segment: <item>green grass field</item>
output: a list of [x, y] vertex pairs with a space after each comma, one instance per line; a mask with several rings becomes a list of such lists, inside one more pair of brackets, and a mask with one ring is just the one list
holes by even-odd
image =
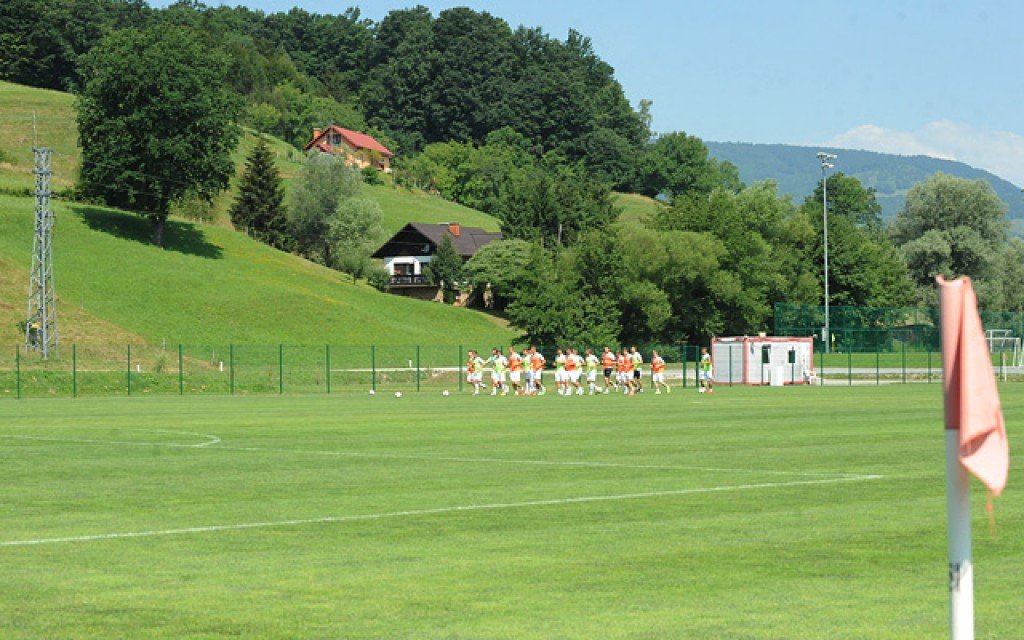
[[[5, 638], [502, 638], [931, 639], [947, 636], [947, 592], [941, 400], [938, 384], [875, 388], [720, 389], [710, 398], [688, 390], [660, 396], [526, 399], [408, 394], [401, 399], [380, 395], [30, 400], [0, 403], [0, 454], [5, 472], [0, 494], [0, 635]], [[1011, 470], [1010, 488], [996, 502], [998, 536], [988, 534], [981, 489], [975, 484], [975, 557], [978, 638], [1018, 638], [1024, 619], [1019, 599], [1024, 586], [1024, 503]], [[1001, 387], [1011, 439], [1024, 413], [1024, 385]]]

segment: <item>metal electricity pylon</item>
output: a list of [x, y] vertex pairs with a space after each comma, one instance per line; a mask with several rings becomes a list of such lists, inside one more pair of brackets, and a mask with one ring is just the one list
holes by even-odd
[[39, 350], [44, 359], [57, 352], [59, 342], [56, 315], [56, 302], [53, 274], [52, 232], [54, 217], [50, 202], [51, 196], [51, 164], [52, 148], [34, 147], [35, 167], [33, 172], [35, 177], [35, 225], [28, 305], [28, 316], [25, 329], [27, 350]]

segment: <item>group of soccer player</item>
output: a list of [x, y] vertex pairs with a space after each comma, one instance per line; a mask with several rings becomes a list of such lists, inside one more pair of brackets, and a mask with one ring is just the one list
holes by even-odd
[[[630, 397], [644, 392], [642, 368], [644, 359], [635, 346], [616, 353], [606, 346], [599, 357], [589, 348], [581, 354], [574, 348], [558, 349], [553, 361], [556, 392], [561, 396], [607, 394], [620, 391]], [[486, 389], [483, 379], [484, 368], [491, 369], [491, 395], [506, 395], [510, 392], [516, 396], [544, 395], [547, 390], [542, 377], [548, 360], [532, 345], [520, 352], [509, 346], [507, 356], [495, 348], [486, 360], [475, 350], [468, 351], [467, 380], [473, 388], [473, 395], [478, 395]], [[665, 360], [654, 350], [651, 358], [652, 382], [656, 394], [671, 393], [671, 388], [665, 381]], [[598, 385], [599, 371], [603, 371], [603, 386]]]

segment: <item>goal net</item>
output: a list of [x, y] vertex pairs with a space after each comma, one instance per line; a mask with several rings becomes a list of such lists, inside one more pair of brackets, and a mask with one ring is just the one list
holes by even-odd
[[1006, 354], [1006, 359], [1008, 363], [1015, 367], [1019, 367], [1023, 365], [1022, 358], [1021, 338], [1013, 336], [1012, 330], [1004, 329], [991, 329], [986, 331], [986, 337], [990, 353]]

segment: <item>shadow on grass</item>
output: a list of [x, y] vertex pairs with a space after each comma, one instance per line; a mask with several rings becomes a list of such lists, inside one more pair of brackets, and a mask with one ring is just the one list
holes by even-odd
[[[147, 217], [122, 213], [96, 207], [79, 205], [71, 207], [90, 229], [107, 233], [116, 237], [132, 240], [152, 246], [152, 224]], [[222, 248], [208, 241], [202, 229], [193, 223], [167, 219], [164, 232], [164, 249], [211, 259], [220, 259], [223, 255]]]

